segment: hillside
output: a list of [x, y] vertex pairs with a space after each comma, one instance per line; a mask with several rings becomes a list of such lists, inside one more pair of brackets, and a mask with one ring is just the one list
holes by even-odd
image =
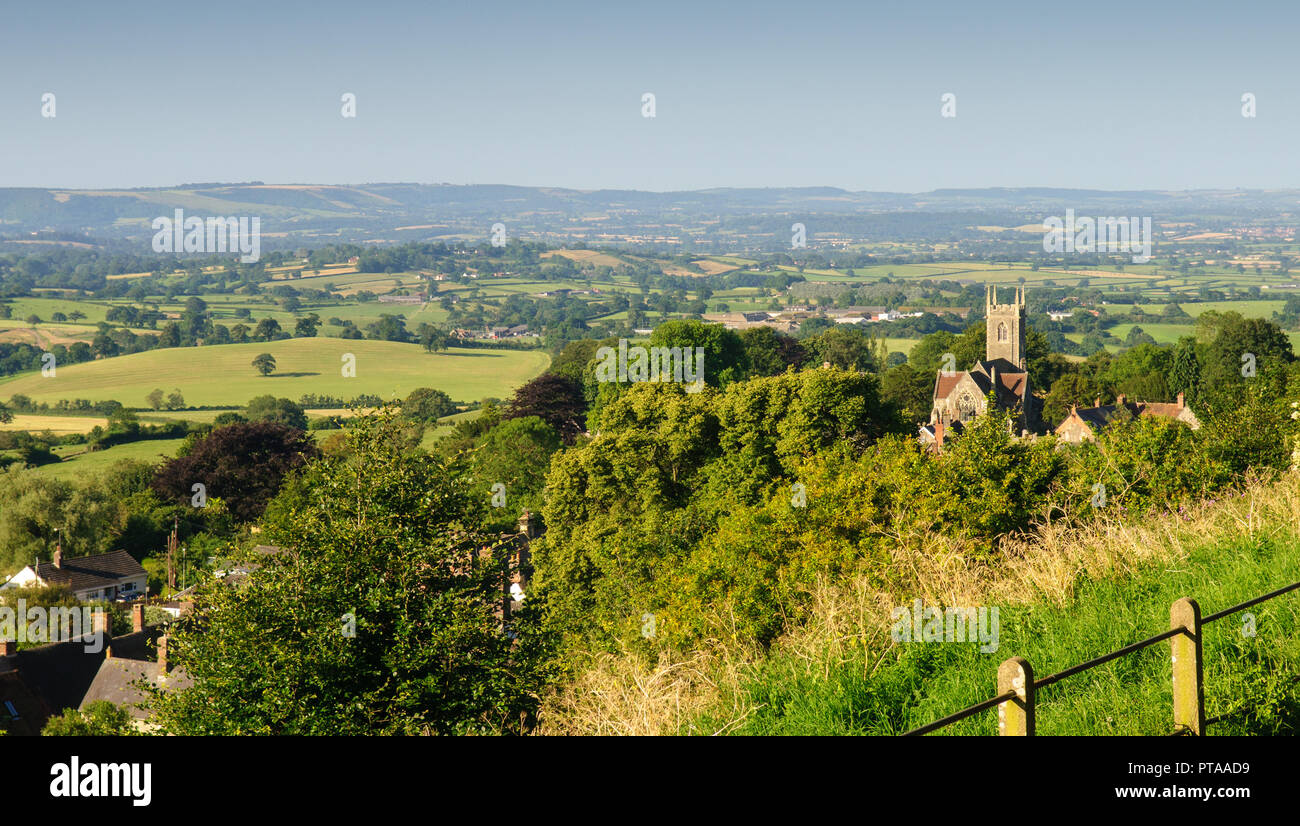
[[[998, 663], [1011, 656], [1026, 656], [1040, 678], [1168, 629], [1170, 603], [1186, 595], [1198, 600], [1203, 616], [1300, 580], [1300, 475], [1293, 470], [1274, 483], [1254, 483], [1238, 493], [1185, 512], [1158, 514], [1138, 525], [1104, 521], [1075, 531], [1048, 527], [1006, 548], [1006, 559], [977, 563], [935, 548], [898, 559], [898, 567], [912, 573], [886, 591], [864, 579], [816, 592], [811, 619], [762, 652], [720, 644], [650, 660], [638, 654], [603, 655], [573, 684], [551, 697], [542, 717], [548, 733], [605, 734], [896, 735], [995, 696]], [[1254, 634], [1243, 612], [1206, 627], [1204, 650], [1207, 717], [1228, 716], [1208, 729], [1211, 735], [1294, 734], [1300, 729], [1300, 694], [1293, 676], [1300, 671], [1300, 609], [1292, 593], [1251, 609]], [[1171, 730], [1168, 644], [1159, 644], [1044, 689], [1037, 698], [1039, 735], [1163, 735]], [[891, 607], [916, 598], [935, 605], [1001, 606], [998, 650], [981, 654], [974, 645], [895, 644], [890, 641]], [[997, 717], [991, 710], [943, 730], [944, 735], [996, 735]]]
[[[38, 403], [77, 398], [99, 401], [113, 399], [133, 408], [146, 406], [146, 395], [157, 387], [169, 392], [179, 388], [189, 406], [243, 405], [254, 396], [266, 394], [297, 399], [307, 393], [348, 398], [369, 393], [383, 398], [404, 397], [417, 387], [433, 387], [460, 401], [509, 397], [514, 389], [544, 370], [549, 360], [542, 352], [454, 348], [430, 355], [417, 345], [383, 341], [351, 340], [318, 337], [191, 348], [171, 348], [59, 367], [54, 378], [29, 373], [0, 382], [0, 396], [27, 395]], [[250, 365], [255, 355], [266, 352], [276, 357], [277, 370], [264, 378]], [[343, 356], [350, 353], [356, 356], [356, 377], [346, 378], [342, 375]]]

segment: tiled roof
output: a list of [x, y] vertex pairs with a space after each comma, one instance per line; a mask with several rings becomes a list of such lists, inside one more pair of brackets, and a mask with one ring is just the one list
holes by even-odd
[[56, 567], [52, 562], [41, 562], [36, 567], [36, 574], [45, 583], [66, 585], [75, 591], [102, 588], [118, 584], [121, 580], [143, 576], [147, 572], [127, 551], [115, 551], [110, 553], [64, 559], [60, 567]]

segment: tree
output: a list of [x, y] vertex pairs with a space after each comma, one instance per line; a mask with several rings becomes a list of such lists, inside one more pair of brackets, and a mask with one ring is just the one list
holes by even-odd
[[411, 341], [411, 335], [405, 326], [405, 319], [400, 315], [388, 314], [380, 314], [379, 320], [366, 326], [366, 334], [370, 339], [403, 342]]
[[297, 319], [295, 326], [295, 337], [315, 337], [320, 323], [320, 316], [315, 313], [311, 313], [304, 317]]
[[196, 441], [186, 455], [169, 461], [159, 468], [150, 483], [151, 488], [166, 501], [189, 504], [193, 494], [192, 487], [195, 483], [204, 483], [209, 497], [220, 497], [236, 520], [246, 521], [256, 518], [279, 489], [286, 474], [300, 467], [317, 454], [313, 441], [300, 430], [280, 423], [259, 421], [220, 427]]
[[142, 734], [134, 727], [129, 711], [125, 708], [105, 700], [98, 700], [87, 704], [85, 710], [70, 708], [61, 714], [50, 718], [40, 733], [44, 736], [130, 736]]
[[440, 418], [457, 413], [457, 407], [449, 396], [444, 391], [428, 388], [416, 388], [402, 404], [401, 411], [403, 416], [416, 421], [425, 422], [433, 422]]
[[26, 319], [26, 323], [33, 327], [43, 323], [39, 315], [34, 314], [30, 314]]
[[179, 622], [170, 639], [169, 657], [194, 681], [191, 687], [156, 697], [157, 722], [170, 734], [435, 734], [519, 732], [524, 718], [536, 709], [547, 660], [527, 607], [510, 615], [511, 636], [502, 632], [494, 609], [502, 599], [505, 548], [481, 526], [487, 502], [471, 495], [456, 469], [428, 455], [393, 449], [403, 422], [390, 411], [353, 418], [347, 427], [345, 451], [313, 463], [269, 507], [262, 522], [265, 539], [286, 549], [253, 575], [253, 588], [218, 588], [199, 596], [194, 611]]
[[264, 318], [258, 322], [253, 335], [254, 339], [260, 341], [268, 341], [273, 340], [279, 336], [281, 332], [280, 324], [273, 318]]
[[178, 387], [171, 393], [167, 395], [166, 406], [168, 410], [179, 410], [185, 407], [185, 401], [181, 392]]
[[277, 398], [269, 394], [251, 399], [243, 414], [250, 421], [274, 422], [302, 430], [307, 428], [307, 416], [302, 406], [288, 398]]
[[451, 337], [447, 333], [432, 325], [422, 322], [417, 329], [416, 335], [419, 341], [428, 352], [437, 352], [447, 348]]
[[146, 395], [146, 401], [154, 411], [162, 408], [164, 397], [164, 392], [161, 388], [157, 388]]
[[268, 376], [276, 369], [277, 363], [273, 355], [269, 353], [261, 353], [250, 363], [264, 376]]
[[519, 387], [507, 405], [504, 418], [511, 419], [537, 416], [557, 432], [566, 444], [571, 444], [585, 429], [586, 402], [581, 385], [569, 377], [547, 372]]

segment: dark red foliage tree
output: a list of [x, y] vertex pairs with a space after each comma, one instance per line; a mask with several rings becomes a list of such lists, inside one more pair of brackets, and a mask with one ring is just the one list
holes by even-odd
[[203, 484], [206, 497], [220, 497], [234, 516], [241, 521], [249, 521], [260, 516], [269, 500], [275, 496], [287, 474], [319, 455], [313, 440], [301, 430], [272, 422], [249, 422], [217, 428], [194, 444], [187, 455], [171, 460], [158, 469], [149, 486], [166, 501], [193, 504], [194, 484]]
[[576, 436], [585, 430], [586, 403], [581, 386], [570, 378], [552, 373], [546, 373], [520, 387], [507, 405], [504, 418], [510, 419], [537, 416], [550, 425], [559, 433], [566, 444], [572, 444]]

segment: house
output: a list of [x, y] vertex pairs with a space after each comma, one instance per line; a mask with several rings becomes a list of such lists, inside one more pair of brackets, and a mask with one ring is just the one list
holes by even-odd
[[1123, 408], [1133, 417], [1154, 416], [1168, 418], [1186, 423], [1193, 430], [1199, 429], [1200, 424], [1192, 409], [1185, 404], [1184, 393], [1179, 392], [1174, 403], [1144, 402], [1129, 402], [1123, 394], [1118, 395], [1115, 405], [1100, 405], [1100, 399], [1096, 399], [1093, 407], [1085, 408], [1073, 407], [1063, 422], [1054, 430], [1060, 441], [1075, 443], [1095, 440], [1097, 434], [1107, 426]]
[[147, 572], [126, 550], [64, 560], [61, 548], [56, 548], [52, 562], [39, 562], [34, 566], [27, 566], [10, 578], [0, 589], [16, 587], [45, 587], [60, 584], [71, 589], [78, 601], [87, 602], [145, 595], [147, 588]]
[[167, 662], [165, 635], [162, 628], [145, 626], [145, 604], [137, 603], [132, 606], [132, 633], [113, 638], [111, 630], [98, 622], [93, 632], [76, 639], [18, 650], [14, 640], [0, 641], [0, 727], [15, 735], [38, 735], [50, 718], [73, 708], [83, 709], [94, 700], [107, 700], [127, 707], [138, 728], [148, 729], [147, 711], [137, 705], [145, 700], [145, 693], [134, 683], [141, 679], [173, 689], [184, 688], [192, 682], [184, 673], [170, 668]]
[[[967, 423], [985, 412], [990, 394], [998, 408], [1013, 412], [1016, 429], [1022, 434], [1038, 432], [1039, 424], [1036, 399], [1032, 396], [1026, 356], [1026, 305], [1023, 286], [1015, 288], [1015, 298], [1011, 304], [998, 304], [997, 288], [990, 285], [986, 291], [986, 357], [965, 371], [939, 369], [934, 386], [930, 426], [939, 425], [950, 427], [956, 423]], [[931, 429], [931, 442], [942, 445], [942, 437], [936, 439]]]

